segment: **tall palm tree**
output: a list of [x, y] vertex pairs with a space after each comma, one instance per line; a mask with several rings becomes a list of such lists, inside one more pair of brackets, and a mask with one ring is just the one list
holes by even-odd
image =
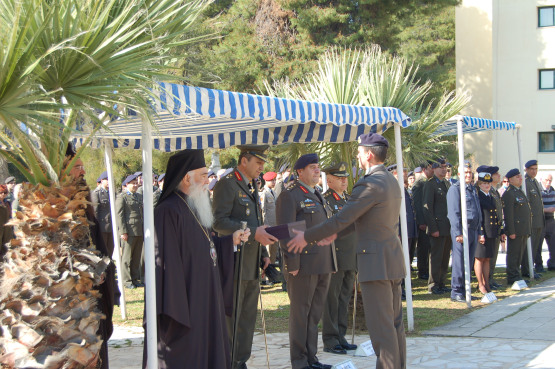
[[158, 80], [171, 78], [173, 62], [181, 56], [185, 46], [202, 40], [205, 36], [194, 36], [196, 20], [209, 1], [202, 0], [1, 0], [0, 5], [0, 143], [10, 150], [0, 150], [0, 154], [18, 168], [28, 180], [20, 195], [21, 210], [11, 224], [16, 227], [17, 239], [11, 241], [2, 266], [0, 286], [0, 319], [2, 323], [2, 338], [0, 342], [0, 364], [10, 367], [96, 367], [103, 338], [96, 335], [102, 316], [97, 307], [99, 293], [94, 287], [100, 284], [109, 259], [99, 256], [92, 246], [86, 213], [88, 189], [84, 183], [68, 175], [80, 153], [72, 160], [65, 159], [66, 147], [76, 129], [88, 131], [90, 140], [99, 129], [108, 129], [111, 119], [124, 118], [131, 110], [150, 120], [149, 99], [154, 98], [149, 88]]
[[[325, 53], [318, 62], [318, 69], [315, 73], [300, 81], [285, 80], [270, 82], [266, 81], [264, 85], [269, 94], [275, 96], [336, 103], [380, 107], [388, 106], [398, 108], [411, 117], [413, 122], [411, 126], [402, 131], [403, 160], [406, 166], [415, 166], [424, 160], [444, 155], [453, 150], [449, 140], [435, 133], [439, 125], [460, 111], [468, 101], [466, 94], [456, 95], [452, 92], [446, 92], [439, 101], [428, 101], [428, 94], [432, 86], [431, 81], [421, 82], [416, 78], [418, 67], [409, 63], [402, 57], [390, 56], [383, 52], [377, 44], [365, 50], [333, 49]], [[329, 143], [316, 143], [312, 144], [295, 144], [287, 145], [287, 153], [284, 160], [292, 163], [301, 153], [314, 152], [319, 154], [324, 165], [334, 161], [345, 161], [356, 165], [353, 159], [356, 155], [356, 143], [335, 144]], [[383, 134], [390, 141], [391, 148], [386, 162], [395, 163], [395, 146], [392, 129]]]

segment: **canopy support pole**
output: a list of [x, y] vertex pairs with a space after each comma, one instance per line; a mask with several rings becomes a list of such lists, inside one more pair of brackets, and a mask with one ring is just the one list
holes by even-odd
[[463, 121], [463, 117], [459, 116], [457, 119], [458, 146], [459, 156], [459, 164], [458, 169], [459, 175], [461, 210], [461, 219], [463, 235], [463, 257], [465, 277], [465, 296], [468, 308], [472, 308], [471, 301], [471, 281], [468, 232], [468, 224], [466, 202], [466, 190], [464, 168], [464, 148]]
[[406, 301], [407, 311], [408, 331], [414, 331], [413, 299], [412, 301], [412, 287], [410, 267], [409, 252], [407, 225], [407, 217], [405, 201], [404, 170], [402, 155], [401, 128], [400, 123], [395, 123], [394, 126], [395, 140], [397, 171], [397, 179], [400, 187], [402, 199], [400, 213], [401, 237], [403, 248], [406, 273], [405, 281]]
[[151, 124], [147, 118], [143, 117], [142, 124], [142, 145], [143, 167], [143, 203], [144, 225], [145, 284], [145, 298], [146, 312], [147, 334], [147, 367], [150, 369], [158, 369], [157, 335], [156, 287], [155, 280], [155, 263], [154, 240], [154, 220], [152, 162], [152, 151]]
[[[530, 277], [531, 281], [534, 277], [535, 272], [534, 265], [534, 259], [532, 253], [531, 237], [527, 237], [527, 252], [529, 265]], [[519, 163], [519, 170], [524, 170], [524, 165], [522, 155], [522, 147], [521, 128], [521, 124], [516, 124], [517, 132], [518, 151]], [[522, 190], [527, 197], [526, 183], [525, 175], [523, 175]]]
[[116, 264], [118, 286], [120, 293], [120, 307], [122, 319], [127, 321], [127, 315], [125, 297], [125, 291], [123, 286], [121, 262], [121, 255], [117, 224], [118, 218], [116, 214], [115, 203], [115, 182], [113, 177], [112, 160], [112, 148], [108, 139], [104, 139], [105, 157], [105, 162], [107, 170], [109, 186], [109, 191], [108, 191], [110, 203], [110, 209], [112, 224], [112, 232], [114, 249], [112, 257]]

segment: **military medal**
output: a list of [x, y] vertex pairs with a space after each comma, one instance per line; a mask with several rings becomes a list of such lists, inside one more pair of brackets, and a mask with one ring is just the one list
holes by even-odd
[[215, 246], [212, 240], [210, 240], [210, 255], [213, 262], [213, 265], [216, 266], [217, 264], [217, 254]]
[[250, 214], [250, 210], [247, 206], [246, 211], [246, 215], [249, 216]]

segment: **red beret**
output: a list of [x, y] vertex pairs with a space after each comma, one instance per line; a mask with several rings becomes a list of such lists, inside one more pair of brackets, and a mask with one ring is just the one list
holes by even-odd
[[277, 173], [275, 172], [268, 172], [263, 175], [263, 179], [266, 181], [271, 181], [275, 179], [277, 175]]

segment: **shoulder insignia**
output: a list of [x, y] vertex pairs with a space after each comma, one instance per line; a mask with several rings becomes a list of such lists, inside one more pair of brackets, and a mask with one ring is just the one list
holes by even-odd
[[334, 191], [333, 196], [336, 201], [340, 201], [340, 198], [337, 193], [335, 193]]
[[306, 194], [310, 193], [309, 192], [304, 186], [300, 185], [299, 186], [299, 187], [301, 190], [302, 191]]
[[238, 171], [234, 171], [235, 177], [236, 177], [238, 181], [242, 181], [243, 180], [242, 177]]

